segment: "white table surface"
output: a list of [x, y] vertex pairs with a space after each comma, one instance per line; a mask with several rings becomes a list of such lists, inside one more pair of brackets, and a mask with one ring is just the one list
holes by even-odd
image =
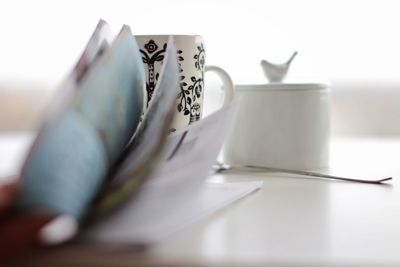
[[[216, 182], [260, 180], [265, 181], [262, 189], [215, 214], [171, 235], [161, 242], [138, 252], [137, 248], [110, 249], [72, 245], [53, 250], [49, 253], [44, 253], [29, 260], [30, 266], [276, 266], [400, 266], [400, 186], [399, 182], [400, 172], [400, 138], [336, 138], [332, 141], [331, 152], [331, 170], [326, 172], [339, 175], [358, 177], [381, 177], [394, 176], [394, 180], [386, 185], [370, 185], [302, 177], [273, 173], [241, 173], [218, 175], [210, 178]], [[2, 174], [5, 167], [10, 172], [12, 166], [4, 167], [4, 161], [15, 167], [30, 139], [29, 135], [17, 135], [13, 137], [0, 135], [0, 163]]]

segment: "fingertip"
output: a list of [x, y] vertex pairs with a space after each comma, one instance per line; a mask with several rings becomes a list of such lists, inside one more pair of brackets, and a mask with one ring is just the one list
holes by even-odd
[[69, 215], [60, 215], [53, 219], [41, 228], [38, 234], [38, 238], [40, 243], [44, 245], [56, 245], [67, 241], [73, 238], [77, 234], [78, 230], [78, 223], [75, 218]]

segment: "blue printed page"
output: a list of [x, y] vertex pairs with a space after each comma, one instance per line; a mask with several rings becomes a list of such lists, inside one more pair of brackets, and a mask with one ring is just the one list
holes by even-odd
[[178, 73], [178, 64], [177, 60], [176, 49], [172, 39], [170, 39], [167, 46], [166, 56], [156, 88], [151, 102], [140, 126], [134, 138], [125, 151], [125, 155], [119, 165], [115, 167], [112, 178], [106, 185], [91, 209], [91, 221], [108, 213], [129, 199], [133, 197], [140, 188], [142, 184], [160, 162], [161, 155], [164, 149], [168, 133], [172, 123], [176, 98], [179, 86]]
[[65, 214], [73, 216], [78, 220], [82, 219], [95, 195], [99, 190], [108, 174], [110, 168], [121, 155], [138, 126], [144, 103], [143, 99], [145, 84], [145, 75], [138, 47], [129, 27], [125, 26], [110, 47], [102, 52], [86, 71], [76, 86], [63, 88], [72, 92], [72, 97], [68, 100], [67, 105], [42, 128], [30, 151], [26, 162], [22, 170], [22, 177], [20, 193], [18, 197], [18, 206], [23, 209], [53, 214]]

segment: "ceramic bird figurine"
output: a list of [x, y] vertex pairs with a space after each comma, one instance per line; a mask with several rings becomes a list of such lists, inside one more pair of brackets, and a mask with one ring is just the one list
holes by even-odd
[[266, 60], [262, 60], [261, 63], [265, 76], [267, 77], [270, 82], [282, 82], [286, 76], [288, 72], [291, 63], [296, 56], [297, 55], [297, 51], [295, 51], [292, 55], [285, 63], [281, 64], [277, 64], [271, 63]]

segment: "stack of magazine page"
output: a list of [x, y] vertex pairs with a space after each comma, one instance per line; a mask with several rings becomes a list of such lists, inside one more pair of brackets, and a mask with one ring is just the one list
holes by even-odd
[[73, 219], [81, 230], [78, 235], [79, 240], [116, 243], [135, 243], [152, 242], [230, 203], [259, 188], [261, 184], [257, 182], [222, 184], [210, 184], [205, 182], [216, 159], [232, 123], [238, 103], [234, 102], [184, 129], [170, 134], [169, 130], [174, 117], [177, 91], [179, 87], [178, 64], [174, 39], [170, 38], [155, 92], [148, 106], [146, 96], [144, 66], [135, 38], [128, 26], [123, 26], [119, 34], [114, 35], [105, 21], [100, 20], [84, 51], [72, 71], [61, 84], [56, 97], [47, 111], [21, 171], [20, 192], [16, 206], [21, 210], [46, 212], [65, 215]]

